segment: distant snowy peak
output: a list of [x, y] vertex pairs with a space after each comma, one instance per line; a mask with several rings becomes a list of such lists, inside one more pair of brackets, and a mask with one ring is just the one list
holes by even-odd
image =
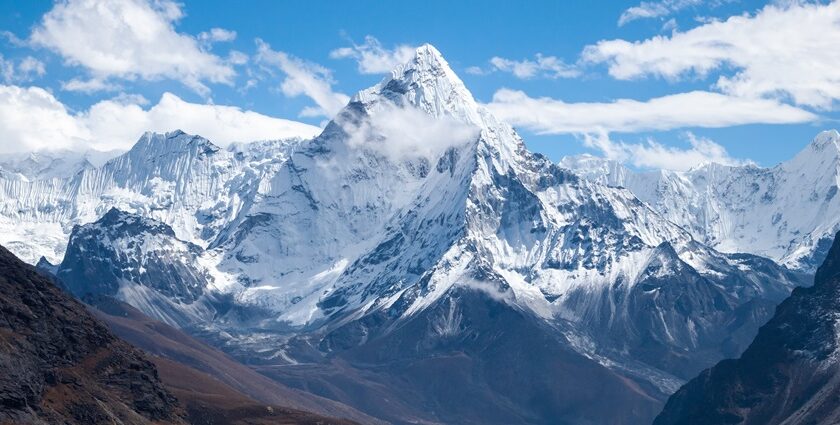
[[782, 163], [777, 167], [788, 173], [800, 173], [800, 177], [811, 179], [816, 183], [821, 180], [827, 183], [832, 182], [837, 179], [838, 173], [840, 170], [840, 133], [836, 130], [830, 130], [819, 133], [810, 144], [809, 144], [793, 158], [790, 160]]
[[63, 151], [43, 151], [24, 154], [8, 154], [0, 155], [0, 178], [7, 179], [28, 181], [58, 178], [68, 178], [84, 170], [100, 166], [109, 159], [116, 156], [121, 152], [113, 151], [109, 152], [89, 151]]
[[180, 130], [164, 133], [146, 132], [131, 149], [129, 155], [147, 155], [151, 158], [171, 154], [181, 155], [185, 152], [193, 152], [208, 155], [218, 152], [220, 148], [199, 135], [190, 135]]
[[260, 163], [267, 161], [285, 161], [297, 147], [306, 142], [307, 139], [296, 137], [294, 138], [271, 140], [256, 141], [248, 143], [234, 143], [228, 146], [227, 150], [235, 155], [240, 160], [249, 160], [253, 162]]
[[182, 162], [188, 159], [204, 159], [220, 152], [227, 159], [231, 153], [235, 155], [237, 160], [248, 162], [253, 161], [260, 162], [267, 159], [286, 159], [292, 151], [307, 140], [298, 137], [283, 139], [257, 141], [245, 143], [234, 143], [223, 149], [200, 135], [188, 134], [178, 129], [167, 133], [146, 132], [142, 135], [129, 151], [114, 160], [138, 160], [150, 163], [155, 163], [167, 158]]
[[810, 144], [809, 147], [817, 151], [821, 151], [827, 148], [829, 149], [833, 149], [832, 154], [833, 155], [840, 153], [840, 132], [835, 129], [830, 129], [819, 133]]
[[603, 184], [614, 186], [623, 186], [629, 175], [636, 174], [620, 162], [588, 154], [582, 154], [580, 155], [563, 157], [558, 164], [562, 167], [572, 170], [581, 177]]
[[614, 186], [626, 187], [668, 219], [688, 229], [698, 239], [724, 252], [746, 252], [768, 257], [792, 268], [813, 272], [824, 257], [832, 236], [840, 227], [840, 199], [837, 195], [840, 178], [840, 134], [835, 130], [823, 131], [795, 157], [774, 167], [763, 168], [753, 165], [733, 166], [710, 163], [682, 172], [664, 170], [654, 171], [634, 171], [617, 162], [587, 155], [562, 159], [560, 163], [587, 179]]
[[104, 169], [109, 170], [123, 169], [122, 173], [116, 174], [133, 175], [160, 174], [177, 173], [177, 170], [186, 170], [197, 166], [191, 162], [198, 160], [203, 161], [223, 150], [206, 139], [197, 135], [190, 135], [178, 130], [164, 134], [149, 132], [145, 133], [134, 145], [129, 151], [105, 164]]

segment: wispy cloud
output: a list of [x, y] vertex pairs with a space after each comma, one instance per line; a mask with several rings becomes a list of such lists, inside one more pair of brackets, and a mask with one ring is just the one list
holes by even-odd
[[617, 132], [638, 132], [656, 130], [668, 130], [689, 127], [724, 127], [747, 124], [783, 124], [809, 122], [819, 118], [813, 113], [769, 99], [741, 98], [713, 92], [701, 91], [674, 94], [643, 101], [624, 99], [604, 103], [600, 102], [567, 103], [553, 98], [533, 98], [521, 91], [501, 89], [494, 94], [492, 102], [487, 105], [495, 115], [514, 125], [524, 127], [534, 132], [548, 134], [571, 133], [590, 133], [594, 131]]
[[123, 89], [120, 85], [97, 78], [84, 79], [74, 78], [61, 83], [61, 89], [65, 91], [86, 93], [107, 92], [114, 92]]
[[404, 44], [400, 44], [391, 49], [384, 48], [380, 42], [373, 36], [365, 36], [365, 43], [359, 44], [354, 43], [350, 46], [340, 48], [333, 50], [329, 56], [335, 59], [350, 58], [356, 60], [358, 67], [358, 71], [363, 74], [384, 74], [389, 72], [399, 65], [406, 63], [414, 57], [416, 47]]
[[509, 73], [518, 78], [523, 79], [529, 79], [537, 77], [554, 79], [559, 78], [572, 78], [577, 77], [581, 74], [580, 70], [577, 66], [568, 64], [562, 60], [554, 56], [545, 56], [538, 52], [533, 59], [514, 60], [496, 56], [490, 59], [488, 68], [484, 69], [480, 67], [474, 66], [467, 68], [465, 72], [476, 75], [482, 75], [497, 71]]
[[236, 31], [229, 30], [221, 28], [212, 28], [211, 30], [199, 33], [197, 37], [198, 40], [206, 45], [214, 43], [225, 42], [230, 42], [236, 39], [237, 35]]
[[27, 56], [19, 60], [7, 59], [0, 53], [0, 81], [7, 83], [29, 82], [38, 77], [43, 76], [46, 72], [45, 64], [41, 61], [31, 56]]
[[324, 116], [331, 117], [347, 104], [349, 97], [345, 94], [333, 91], [332, 86], [335, 82], [330, 70], [320, 65], [302, 60], [284, 52], [272, 50], [270, 45], [261, 40], [257, 40], [257, 48], [256, 60], [260, 65], [273, 67], [284, 73], [285, 77], [280, 86], [281, 91], [287, 96], [292, 97], [303, 95], [309, 97], [316, 104], [315, 108], [307, 108], [302, 111], [302, 116]]
[[631, 7], [623, 11], [618, 21], [618, 25], [622, 26], [634, 20], [656, 18], [664, 18], [691, 6], [697, 6], [704, 3], [704, 0], [661, 0], [659, 1], [642, 1], [639, 5]]
[[643, 143], [629, 143], [612, 140], [606, 132], [596, 132], [583, 135], [584, 144], [589, 147], [598, 150], [607, 158], [642, 168], [659, 169], [667, 169], [679, 171], [684, 171], [710, 162], [727, 165], [744, 165], [752, 161], [733, 158], [723, 146], [709, 139], [696, 136], [690, 132], [686, 132], [684, 136], [688, 146], [684, 147], [674, 146], [668, 146], [651, 139]]
[[614, 78], [625, 80], [654, 76], [672, 79], [706, 77], [714, 71], [720, 72], [714, 87], [726, 94], [741, 97], [772, 97], [792, 100], [795, 104], [830, 110], [840, 98], [840, 55], [834, 54], [840, 42], [840, 2], [825, 4], [811, 4], [800, 2], [779, 2], [765, 7], [753, 15], [734, 16], [722, 21], [713, 20], [685, 32], [676, 32], [669, 36], [657, 36], [646, 40], [635, 42], [618, 39], [599, 42], [586, 48], [582, 56], [588, 63], [604, 63]]
[[375, 150], [395, 160], [422, 157], [433, 159], [439, 157], [447, 148], [458, 146], [476, 138], [479, 129], [447, 116], [434, 117], [419, 109], [411, 106], [401, 106], [386, 101], [378, 104], [371, 114], [361, 121], [338, 121], [350, 135], [349, 145], [354, 147]]

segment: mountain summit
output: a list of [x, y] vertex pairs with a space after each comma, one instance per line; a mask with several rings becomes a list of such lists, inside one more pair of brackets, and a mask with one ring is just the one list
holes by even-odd
[[429, 44], [418, 47], [412, 60], [395, 68], [388, 77], [375, 86], [357, 93], [351, 101], [366, 104], [374, 103], [384, 98], [392, 101], [402, 106], [411, 105], [434, 117], [453, 116], [464, 122], [482, 126], [483, 122], [477, 105], [471, 94], [437, 49]]

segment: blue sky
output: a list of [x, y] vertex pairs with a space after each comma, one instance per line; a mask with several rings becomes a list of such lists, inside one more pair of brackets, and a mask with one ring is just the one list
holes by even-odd
[[[106, 105], [112, 116], [126, 110], [134, 116], [154, 108], [167, 91], [187, 104], [232, 106], [270, 117], [321, 125], [330, 113], [317, 114], [311, 88], [283, 88], [295, 69], [305, 74], [298, 77], [323, 89], [314, 96], [330, 96], [329, 105], [380, 80], [381, 70], [363, 72], [354, 52], [366, 51], [386, 55], [427, 42], [436, 46], [480, 102], [487, 104], [518, 128], [531, 149], [555, 158], [584, 152], [610, 156], [640, 168], [685, 168], [705, 159], [772, 165], [791, 157], [822, 129], [838, 127], [834, 84], [840, 84], [836, 46], [826, 52], [812, 41], [819, 35], [827, 45], [840, 46], [836, 19], [825, 29], [821, 16], [837, 14], [837, 4], [780, 3], [769, 6], [763, 2], [682, 0], [610, 2], [529, 2], [527, 7], [508, 1], [410, 2], [281, 2], [165, 1], [125, 0], [131, 13], [150, 12], [151, 16], [127, 14], [104, 29], [92, 23], [104, 22], [95, 0], [50, 1], [0, 2], [0, 51], [5, 93], [0, 100], [0, 111], [22, 110], [34, 103], [29, 115], [56, 116], [45, 123], [29, 118], [27, 129], [0, 116], [0, 130], [7, 134], [5, 151], [88, 145], [96, 149], [123, 148], [125, 135], [101, 127], [120, 123], [97, 118]], [[132, 44], [120, 27], [150, 19], [144, 30], [162, 31], [161, 43]], [[157, 113], [144, 115], [124, 129], [170, 125], [177, 117], [162, 108]], [[101, 52], [125, 57], [127, 66], [149, 71], [119, 71], [88, 53]], [[200, 66], [165, 63], [166, 52], [176, 59], [195, 55]], [[617, 99], [638, 100], [641, 104], [609, 105]], [[221, 140], [236, 132], [210, 129]], [[777, 70], [772, 62], [781, 56], [791, 56]], [[64, 144], [53, 142], [64, 134], [75, 141]], [[735, 46], [707, 52], [709, 44]], [[42, 112], [44, 101], [61, 110]], [[261, 120], [269, 130], [281, 124]], [[649, 100], [668, 98], [653, 108]], [[820, 72], [801, 71], [801, 63]], [[354, 47], [342, 56], [336, 49]], [[200, 130], [205, 121], [192, 117]], [[511, 72], [518, 62], [520, 73]]]

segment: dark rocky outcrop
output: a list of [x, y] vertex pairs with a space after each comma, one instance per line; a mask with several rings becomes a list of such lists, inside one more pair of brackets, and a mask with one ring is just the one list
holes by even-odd
[[[311, 413], [309, 409], [340, 414], [354, 414], [351, 409], [326, 400], [319, 402], [281, 386], [162, 323], [155, 322], [114, 300], [98, 297], [96, 313], [117, 330], [172, 358], [144, 353], [116, 336], [81, 303], [58, 288], [44, 270], [37, 270], [21, 261], [0, 246], [0, 424], [163, 424], [187, 424], [218, 425], [251, 424], [351, 425], [357, 422]], [[213, 372], [227, 375], [225, 381], [212, 376]], [[286, 400], [305, 409], [286, 407]]]
[[[195, 260], [202, 251], [200, 247], [178, 239], [170, 226], [153, 219], [113, 208], [95, 222], [73, 227], [64, 260], [52, 272], [60, 284], [76, 297], [82, 299], [93, 296], [106, 296], [128, 301], [142, 310], [143, 314], [177, 327], [184, 327], [215, 314], [214, 300], [205, 294], [205, 286], [210, 277], [205, 269], [199, 266]], [[45, 265], [39, 270], [51, 272]]]
[[159, 221], [112, 208], [96, 222], [74, 227], [64, 259], [54, 272], [73, 294], [81, 297], [91, 294], [116, 295], [122, 282], [132, 282], [178, 302], [193, 303], [202, 293], [204, 284], [208, 278], [205, 272], [189, 263], [202, 251], [199, 247], [177, 239], [171, 227]]
[[184, 413], [175, 397], [164, 387], [153, 364], [139, 351], [116, 337], [87, 311], [83, 305], [64, 293], [47, 278], [0, 246], [0, 372], [0, 423], [54, 423], [77, 424], [108, 423], [138, 424], [157, 423], [183, 423]]
[[655, 425], [702, 424], [829, 424], [840, 423], [840, 356], [838, 352], [838, 331], [840, 314], [840, 235], [838, 233], [823, 265], [818, 269], [813, 287], [795, 289], [790, 297], [779, 305], [773, 318], [761, 328], [756, 338], [740, 358], [722, 361], [689, 382], [670, 398], [663, 411], [655, 421]]

